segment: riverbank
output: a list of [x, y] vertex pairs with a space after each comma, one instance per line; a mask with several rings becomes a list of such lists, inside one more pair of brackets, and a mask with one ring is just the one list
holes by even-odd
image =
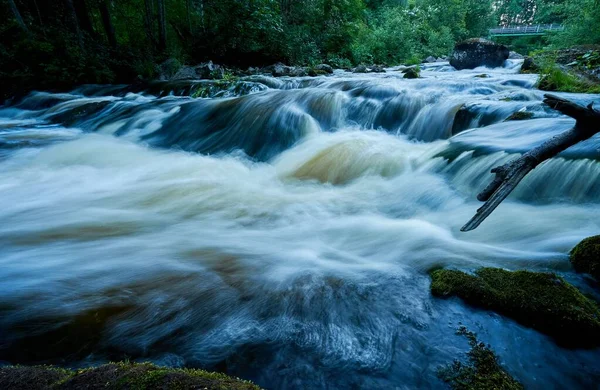
[[260, 388], [250, 382], [227, 376], [223, 374], [194, 369], [184, 369], [160, 367], [149, 363], [139, 363], [122, 362], [118, 363], [112, 363], [85, 369], [73, 370], [47, 366], [22, 366], [0, 367], [0, 388], [14, 390], [61, 390], [94, 389], [98, 388], [114, 390], [155, 389], [168, 389], [172, 390], [181, 389], [230, 390], [260, 390]]
[[538, 73], [540, 76], [537, 86], [540, 90], [550, 91], [580, 93], [600, 93], [600, 45], [586, 45], [554, 50], [545, 50], [534, 52], [526, 59], [522, 68], [522, 73]]

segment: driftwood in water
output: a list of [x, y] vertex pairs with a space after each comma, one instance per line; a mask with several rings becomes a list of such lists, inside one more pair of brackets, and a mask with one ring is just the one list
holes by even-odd
[[476, 229], [517, 186], [522, 179], [532, 170], [545, 160], [555, 156], [566, 149], [593, 136], [600, 131], [600, 111], [594, 110], [591, 103], [587, 108], [554, 95], [546, 94], [544, 102], [552, 108], [575, 119], [576, 123], [573, 128], [554, 137], [516, 159], [504, 165], [491, 169], [496, 176], [492, 182], [477, 196], [478, 200], [487, 202], [478, 209], [474, 217], [462, 227], [460, 231], [468, 231]]

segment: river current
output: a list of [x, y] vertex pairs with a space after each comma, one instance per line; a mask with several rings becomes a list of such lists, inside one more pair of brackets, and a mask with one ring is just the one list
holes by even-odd
[[[428, 270], [438, 266], [470, 271], [483, 266], [557, 272], [589, 294], [595, 294], [590, 281], [572, 272], [567, 252], [582, 239], [600, 232], [600, 136], [593, 137], [538, 167], [475, 232], [459, 232], [480, 205], [475, 196], [492, 178], [489, 170], [573, 126], [574, 121], [542, 105], [543, 92], [533, 88], [538, 76], [518, 74], [520, 62], [509, 60], [505, 68], [456, 71], [445, 63], [424, 66], [421, 79], [407, 80], [397, 68], [381, 74], [354, 74], [338, 70], [329, 77], [293, 78], [249, 77], [230, 87], [208, 82], [155, 83], [150, 86], [84, 86], [69, 93], [36, 92], [0, 107], [0, 359], [5, 363], [47, 363], [78, 367], [125, 359], [218, 370], [253, 381], [268, 389], [388, 389], [441, 388], [436, 369], [469, 351], [467, 340], [454, 333], [463, 324], [496, 351], [507, 370], [528, 388], [592, 388], [600, 383], [600, 350], [575, 350], [558, 347], [550, 338], [493, 313], [472, 308], [455, 299], [441, 300], [430, 296]], [[600, 102], [600, 95], [560, 94], [581, 103]], [[531, 120], [504, 121], [517, 111], [531, 112]]]

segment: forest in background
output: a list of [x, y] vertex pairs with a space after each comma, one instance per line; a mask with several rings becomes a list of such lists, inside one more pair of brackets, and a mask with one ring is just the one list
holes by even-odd
[[485, 37], [490, 26], [541, 23], [563, 23], [566, 27], [565, 31], [533, 43], [522, 40], [513, 43], [523, 51], [533, 45], [560, 47], [600, 43], [600, 0], [118, 0], [3, 0], [2, 11], [6, 16], [0, 23], [0, 77], [4, 97], [19, 91], [68, 88], [82, 83], [128, 83], [138, 79], [153, 79], [159, 71], [158, 64], [172, 57], [181, 63], [193, 64], [208, 60], [234, 67], [262, 66], [279, 61], [294, 65], [312, 65], [325, 62], [335, 67], [348, 67], [359, 63], [392, 65], [400, 63], [417, 63], [424, 57], [448, 55], [457, 41], [471, 37]]

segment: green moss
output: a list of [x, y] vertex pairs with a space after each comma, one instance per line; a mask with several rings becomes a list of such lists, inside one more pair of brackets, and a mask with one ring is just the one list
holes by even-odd
[[596, 280], [600, 281], [600, 235], [586, 238], [571, 250], [570, 255], [570, 260], [577, 272], [587, 273], [592, 275]]
[[471, 349], [467, 354], [469, 364], [463, 364], [460, 360], [455, 360], [451, 365], [441, 368], [438, 372], [438, 377], [449, 384], [452, 389], [459, 390], [491, 389], [504, 390], [512, 390], [523, 389], [523, 386], [506, 372], [500, 365], [497, 357], [490, 347], [478, 341], [475, 334], [469, 331], [465, 327], [461, 327], [456, 334], [464, 335], [469, 341]]
[[563, 279], [551, 273], [540, 273], [525, 271], [510, 272], [505, 270], [493, 268], [483, 268], [476, 271], [474, 275], [454, 270], [436, 270], [431, 273], [432, 282], [431, 287], [432, 294], [439, 297], [458, 296], [469, 304], [494, 311], [511, 318], [526, 326], [531, 327], [552, 337], [562, 345], [576, 347], [592, 347], [600, 345], [600, 310], [596, 304]]
[[533, 114], [532, 112], [524, 111], [517, 111], [510, 115], [505, 121], [528, 120], [527, 119], [533, 118]]
[[59, 390], [70, 389], [91, 388], [141, 390], [156, 388], [174, 390], [196, 388], [215, 390], [259, 390], [257, 386], [247, 381], [233, 378], [223, 374], [194, 369], [178, 369], [159, 367], [149, 363], [140, 364], [125, 362], [120, 363], [112, 363], [92, 368], [75, 371], [45, 366], [26, 367], [22, 366], [0, 368], [0, 388], [20, 390], [54, 389]]

